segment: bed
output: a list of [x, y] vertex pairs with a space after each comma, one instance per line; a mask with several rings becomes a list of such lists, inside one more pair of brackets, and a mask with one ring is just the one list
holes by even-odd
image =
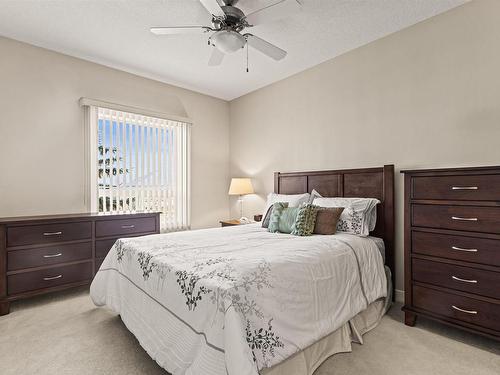
[[393, 165], [376, 168], [275, 174], [275, 193], [296, 194], [315, 190], [324, 196], [377, 198], [381, 202], [377, 210], [377, 225], [368, 238], [345, 234], [303, 237], [268, 232], [257, 224], [156, 235], [118, 240], [103, 263], [91, 286], [91, 297], [97, 306], [106, 306], [119, 314], [125, 325], [137, 338], [140, 344], [157, 363], [172, 374], [235, 375], [311, 374], [328, 356], [341, 351], [350, 351], [351, 341], [362, 342], [362, 334], [375, 327], [386, 310], [392, 289], [394, 219], [393, 198]]

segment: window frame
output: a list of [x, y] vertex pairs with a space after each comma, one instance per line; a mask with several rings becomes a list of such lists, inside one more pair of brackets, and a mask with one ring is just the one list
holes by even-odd
[[[85, 161], [84, 174], [84, 205], [89, 212], [99, 212], [98, 199], [98, 170], [97, 159], [98, 135], [98, 114], [99, 108], [103, 108], [135, 114], [143, 116], [152, 117], [172, 121], [185, 123], [187, 126], [186, 155], [185, 166], [186, 172], [185, 177], [186, 193], [186, 227], [177, 228], [179, 230], [190, 229], [191, 221], [191, 129], [193, 122], [188, 118], [181, 117], [143, 109], [85, 98], [81, 98], [79, 102], [84, 110], [84, 157]], [[136, 212], [135, 211], [119, 210], [112, 213]], [[108, 214], [104, 211], [103, 215]]]

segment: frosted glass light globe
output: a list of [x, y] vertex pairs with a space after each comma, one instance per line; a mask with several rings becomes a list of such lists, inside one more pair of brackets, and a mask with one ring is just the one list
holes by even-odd
[[211, 38], [213, 43], [221, 52], [226, 53], [233, 53], [244, 47], [246, 43], [246, 39], [240, 34], [234, 31], [221, 30], [215, 33]]

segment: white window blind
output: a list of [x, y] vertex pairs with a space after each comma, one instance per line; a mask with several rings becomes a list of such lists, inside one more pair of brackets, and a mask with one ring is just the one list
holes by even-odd
[[94, 153], [94, 166], [96, 193], [90, 195], [98, 211], [104, 213], [146, 211], [161, 211], [161, 231], [170, 231], [188, 229], [190, 225], [190, 202], [189, 165], [190, 123], [165, 119], [100, 107], [90, 108], [96, 138]]

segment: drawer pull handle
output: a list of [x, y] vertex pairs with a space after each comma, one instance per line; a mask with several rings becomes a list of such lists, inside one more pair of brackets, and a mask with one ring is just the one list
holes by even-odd
[[62, 256], [62, 253], [57, 253], [59, 254], [54, 254], [44, 255], [43, 258], [54, 258]]
[[478, 218], [468, 218], [452, 216], [451, 218], [452, 220], [465, 221], [478, 221]]
[[452, 305], [452, 308], [458, 311], [469, 314], [476, 314], [479, 312], [472, 310], [468, 310], [462, 309], [454, 305]]
[[463, 279], [459, 277], [453, 276], [452, 275], [452, 279], [457, 281], [469, 283], [475, 283], [479, 282], [477, 280], [473, 280]]
[[454, 190], [478, 190], [478, 187], [476, 186], [452, 186], [451, 189]]
[[57, 279], [62, 278], [62, 275], [56, 275], [58, 276], [50, 277], [46, 277], [42, 279], [45, 281], [49, 281]]
[[51, 236], [62, 235], [62, 231], [57, 231], [59, 232], [46, 232], [42, 234], [45, 236]]
[[470, 249], [462, 248], [454, 246], [450, 247], [454, 250], [468, 252], [478, 252], [478, 250], [476, 249]]
[[121, 228], [124, 229], [130, 229], [135, 228], [135, 225], [122, 225]]

